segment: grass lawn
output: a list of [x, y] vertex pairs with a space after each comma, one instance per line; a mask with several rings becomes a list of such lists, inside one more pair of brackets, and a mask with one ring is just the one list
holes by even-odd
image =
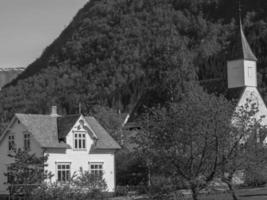
[[[241, 200], [266, 200], [267, 198], [267, 188], [255, 188], [253, 189], [241, 189], [237, 192]], [[219, 193], [221, 194], [203, 195], [201, 196], [201, 200], [232, 200], [232, 198], [230, 194], [226, 193]]]
[[[267, 200], [267, 187], [265, 188], [260, 188], [246, 189], [242, 189], [238, 190], [238, 193], [241, 200]], [[231, 195], [226, 192], [227, 193], [222, 193], [206, 195], [201, 195], [200, 198], [202, 200], [232, 200], [232, 199]], [[110, 199], [112, 200], [131, 200], [134, 198], [124, 197], [119, 197], [115, 198]], [[185, 200], [191, 200], [191, 198], [185, 198]], [[141, 197], [140, 200], [142, 200]]]

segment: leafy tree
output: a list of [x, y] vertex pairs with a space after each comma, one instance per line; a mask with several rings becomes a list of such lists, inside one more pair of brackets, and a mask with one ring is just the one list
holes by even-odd
[[[236, 193], [234, 188], [235, 184], [233, 180], [238, 173], [244, 176], [238, 177], [244, 180], [245, 182], [252, 181], [248, 179], [256, 178], [253, 180], [257, 182], [263, 181], [261, 184], [264, 184], [264, 179], [267, 180], [266, 174], [266, 164], [267, 152], [264, 145], [264, 141], [266, 137], [266, 126], [262, 125], [262, 119], [266, 116], [260, 116], [259, 120], [255, 116], [257, 115], [258, 109], [255, 103], [248, 99], [244, 105], [237, 109], [236, 113], [233, 116], [234, 119], [233, 124], [238, 130], [232, 133], [236, 135], [233, 135], [227, 146], [228, 151], [224, 151], [223, 156], [222, 162], [220, 167], [222, 171], [221, 170], [222, 181], [227, 184], [234, 200], [239, 200], [238, 196]], [[261, 171], [261, 178], [254, 176]]]
[[[235, 160], [230, 159], [239, 151], [239, 143], [246, 139], [255, 127], [255, 124], [247, 125], [248, 120], [254, 120], [255, 112], [241, 108], [240, 112], [235, 112], [235, 105], [228, 101], [222, 96], [218, 96], [206, 94], [202, 89], [196, 86], [192, 87], [189, 84], [189, 91], [185, 93], [181, 102], [174, 102], [170, 104], [168, 108], [154, 109], [148, 114], [149, 118], [144, 125], [144, 134], [139, 138], [141, 147], [147, 152], [151, 162], [153, 171], [159, 172], [168, 177], [172, 177], [174, 184], [177, 184], [179, 179], [184, 181], [191, 190], [193, 199], [197, 200], [199, 191], [207, 186], [214, 178], [219, 176], [222, 168], [227, 163], [231, 163], [228, 165], [234, 165]], [[232, 124], [233, 117], [238, 122], [243, 122], [241, 127]]]
[[142, 158], [138, 152], [133, 149], [129, 150], [125, 144], [124, 142], [124, 145], [122, 149], [117, 152], [116, 157], [116, 164], [117, 162], [116, 171], [116, 179], [117, 185], [121, 186], [125, 186], [129, 185], [131, 186], [142, 185], [146, 185], [148, 176], [147, 173], [147, 168], [146, 163], [143, 157]]
[[45, 170], [46, 162], [48, 158], [48, 155], [44, 156], [38, 157], [34, 154], [31, 154], [27, 151], [23, 151], [19, 148], [15, 154], [10, 154], [9, 156], [15, 161], [8, 165], [8, 171], [4, 174], [7, 178], [8, 182], [5, 184], [8, 184], [8, 189], [11, 196], [22, 195], [24, 195], [26, 199], [30, 199], [30, 195], [33, 189], [36, 188], [43, 183], [43, 181], [51, 177], [53, 175]]

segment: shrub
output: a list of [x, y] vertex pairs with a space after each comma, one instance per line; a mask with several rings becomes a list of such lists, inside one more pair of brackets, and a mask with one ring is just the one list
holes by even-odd
[[116, 187], [115, 196], [126, 196], [128, 194], [128, 190], [127, 186], [118, 186]]
[[107, 186], [102, 176], [95, 175], [88, 172], [89, 171], [82, 172], [80, 169], [80, 173], [78, 176], [74, 175], [71, 181], [66, 184], [60, 184], [56, 183], [50, 184], [44, 184], [34, 190], [31, 194], [32, 199], [39, 200], [95, 200], [100, 200], [104, 199], [104, 197], [103, 193], [106, 189]]
[[90, 200], [100, 200], [104, 199], [104, 197], [101, 191], [97, 190], [88, 191], [81, 188], [76, 187], [72, 187], [74, 186], [69, 184], [64, 185], [54, 184], [43, 184], [43, 185], [37, 188], [32, 192], [31, 197], [32, 199], [39, 200]]
[[71, 187], [70, 184], [64, 185], [53, 184], [47, 185], [48, 184], [43, 184], [43, 185], [39, 187], [32, 192], [32, 199], [39, 200], [71, 200], [69, 199], [78, 200], [78, 199], [82, 200], [87, 198], [85, 193], [78, 189], [74, 187]]
[[97, 191], [104, 191], [108, 188], [107, 187], [105, 180], [103, 178], [102, 174], [93, 174], [88, 171], [84, 171], [80, 170], [79, 173], [79, 175], [75, 177], [75, 174], [73, 180], [73, 185], [74, 185], [88, 191], [89, 192], [93, 193]]
[[254, 187], [262, 186], [267, 183], [267, 169], [265, 169], [257, 170], [253, 169], [250, 168], [246, 170], [245, 177], [245, 185], [249, 186]]

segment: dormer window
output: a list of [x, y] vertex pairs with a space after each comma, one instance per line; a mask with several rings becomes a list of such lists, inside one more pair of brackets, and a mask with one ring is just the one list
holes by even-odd
[[74, 150], [86, 150], [86, 132], [74, 132]]
[[30, 134], [28, 133], [24, 133], [24, 149], [25, 151], [29, 151], [30, 149], [30, 145], [31, 147], [30, 142]]

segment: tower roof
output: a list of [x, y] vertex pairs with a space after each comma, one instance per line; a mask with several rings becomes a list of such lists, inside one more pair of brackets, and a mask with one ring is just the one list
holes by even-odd
[[252, 51], [248, 42], [243, 31], [242, 25], [240, 21], [240, 32], [237, 37], [234, 45], [233, 46], [231, 58], [231, 60], [235, 60], [242, 59], [246, 60], [257, 61], [257, 59], [253, 52]]

